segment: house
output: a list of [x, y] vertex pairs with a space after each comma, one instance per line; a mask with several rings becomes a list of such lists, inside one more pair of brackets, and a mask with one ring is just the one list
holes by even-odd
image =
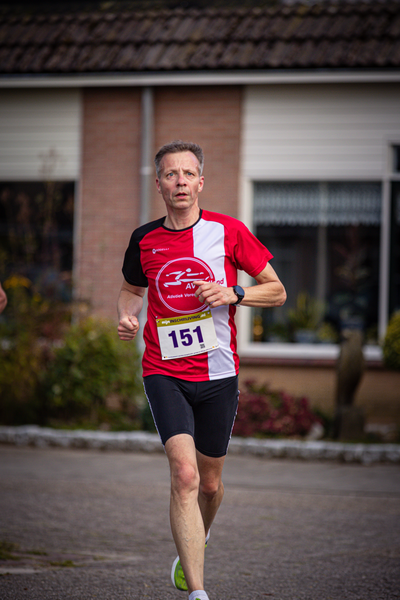
[[[261, 2], [257, 5], [186, 8], [146, 8], [146, 4], [114, 2], [68, 10], [3, 10], [0, 19], [0, 182], [19, 188], [49, 180], [60, 183], [65, 202], [73, 207], [70, 252], [64, 243], [64, 270], [73, 269], [73, 297], [88, 302], [95, 313], [114, 318], [116, 301], [121, 282], [121, 262], [132, 230], [143, 222], [160, 217], [165, 212], [154, 185], [153, 156], [160, 145], [177, 138], [194, 140], [204, 147], [206, 159], [202, 207], [241, 218], [275, 255], [273, 264], [289, 292], [286, 306], [272, 311], [238, 310], [242, 378], [256, 377], [288, 391], [306, 395], [322, 409], [332, 409], [340, 331], [347, 327], [362, 328], [365, 334], [364, 352], [368, 367], [357, 397], [371, 421], [400, 422], [400, 378], [382, 368], [380, 344], [390, 316], [400, 305], [400, 4], [397, 0], [367, 1], [323, 0], [292, 2]], [[70, 203], [72, 184], [75, 202]]]

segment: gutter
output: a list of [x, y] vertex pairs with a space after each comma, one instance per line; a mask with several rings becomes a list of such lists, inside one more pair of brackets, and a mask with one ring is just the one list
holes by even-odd
[[104, 74], [94, 73], [87, 74], [45, 75], [0, 75], [0, 88], [37, 88], [100, 87], [141, 87], [154, 86], [239, 85], [298, 84], [343, 83], [400, 83], [400, 71], [372, 70], [359, 71], [353, 70], [324, 70], [294, 71], [265, 70], [261, 71], [209, 71], [122, 73], [117, 72]]

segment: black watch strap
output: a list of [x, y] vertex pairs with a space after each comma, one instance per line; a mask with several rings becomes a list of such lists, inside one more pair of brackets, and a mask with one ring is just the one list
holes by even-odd
[[237, 297], [237, 301], [232, 305], [236, 306], [240, 304], [240, 303], [243, 299], [245, 295], [243, 288], [237, 285], [235, 285], [234, 287], [233, 285], [233, 290]]

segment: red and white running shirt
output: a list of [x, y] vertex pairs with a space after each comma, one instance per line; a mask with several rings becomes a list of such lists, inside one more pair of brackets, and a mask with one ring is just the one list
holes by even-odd
[[192, 226], [183, 230], [172, 230], [164, 227], [165, 217], [141, 226], [133, 232], [125, 257], [122, 271], [126, 281], [133, 286], [148, 287], [148, 301], [147, 322], [144, 329], [145, 350], [142, 363], [144, 376], [155, 374], [164, 374], [192, 381], [202, 381], [220, 379], [237, 375], [239, 367], [239, 359], [237, 353], [235, 315], [236, 307], [232, 305], [217, 307], [211, 310], [219, 347], [208, 352], [166, 360], [162, 359], [156, 320], [195, 314], [207, 309], [194, 294], [196, 287], [192, 282], [196, 280], [215, 281], [223, 286], [229, 287], [237, 284], [237, 269], [243, 270], [254, 278], [264, 269], [272, 255], [247, 228], [242, 222], [229, 216], [202, 210], [198, 221]]

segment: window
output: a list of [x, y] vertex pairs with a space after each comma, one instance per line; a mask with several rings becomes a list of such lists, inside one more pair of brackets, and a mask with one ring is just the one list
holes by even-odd
[[254, 182], [254, 229], [257, 236], [274, 255], [273, 265], [284, 283], [288, 294], [288, 300], [284, 306], [276, 309], [257, 309], [253, 311], [252, 340], [257, 342], [326, 343], [338, 343], [341, 329], [349, 327], [362, 328], [369, 343], [378, 343], [379, 263], [381, 206], [381, 182]]
[[36, 285], [34, 289], [46, 297], [70, 301], [72, 292], [73, 230], [74, 182], [53, 182], [0, 182], [0, 279], [4, 280], [13, 275], [23, 276]]

